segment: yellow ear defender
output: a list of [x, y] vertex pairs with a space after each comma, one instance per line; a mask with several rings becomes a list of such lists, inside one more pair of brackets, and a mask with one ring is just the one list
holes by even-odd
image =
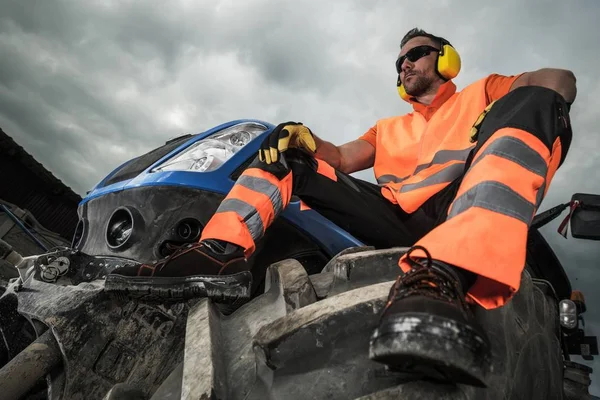
[[400, 96], [403, 100], [408, 101], [409, 101], [411, 96], [407, 94], [404, 88], [404, 86], [400, 81], [400, 76], [398, 76], [397, 89]]
[[441, 50], [438, 55], [436, 67], [436, 72], [442, 77], [446, 80], [450, 80], [456, 77], [460, 71], [461, 67], [461, 60], [459, 55], [457, 51], [446, 41], [442, 40]]
[[[460, 71], [461, 67], [461, 59], [458, 53], [450, 43], [443, 39], [436, 38], [434, 39], [440, 40], [441, 47], [437, 57], [436, 68], [436, 72], [443, 80], [450, 80], [456, 77]], [[406, 92], [403, 85], [400, 81], [400, 76], [398, 76], [397, 86], [398, 92], [401, 98], [406, 101], [410, 101], [410, 96]]]

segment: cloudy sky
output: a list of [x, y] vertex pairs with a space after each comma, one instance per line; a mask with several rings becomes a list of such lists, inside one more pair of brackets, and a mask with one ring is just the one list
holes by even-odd
[[[572, 69], [578, 80], [578, 97], [572, 115], [575, 136], [568, 159], [556, 175], [542, 210], [569, 199], [573, 192], [600, 193], [600, 160], [595, 156], [600, 146], [600, 89], [598, 48], [600, 8], [599, 0], [566, 1], [510, 0], [499, 2], [432, 0], [412, 1], [390, 0], [363, 1], [273, 0], [148, 0], [144, 1], [122, 0], [0, 0], [0, 127], [81, 196], [118, 164], [149, 150], [180, 134], [200, 132], [231, 119], [256, 118], [276, 123], [289, 120], [303, 121], [317, 134], [337, 144], [355, 139], [380, 118], [409, 112], [409, 107], [396, 94], [394, 65], [400, 39], [407, 30], [417, 26], [448, 38], [462, 55], [463, 70], [455, 82], [460, 88], [490, 73], [513, 74], [545, 67]], [[564, 239], [556, 233], [557, 221], [543, 231], [566, 266], [575, 288], [583, 289], [591, 309], [587, 314], [589, 331], [600, 334], [600, 264], [600, 243]], [[594, 393], [600, 396], [600, 362], [595, 362]], [[357, 175], [373, 181], [371, 170]]]

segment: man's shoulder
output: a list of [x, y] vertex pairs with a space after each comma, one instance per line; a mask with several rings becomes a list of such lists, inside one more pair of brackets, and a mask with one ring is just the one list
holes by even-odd
[[492, 73], [485, 76], [470, 83], [461, 90], [461, 92], [468, 90], [480, 88], [485, 88], [486, 85], [489, 81], [494, 79], [504, 77], [501, 75], [496, 73]]
[[402, 121], [403, 120], [407, 118], [412, 118], [415, 112], [411, 111], [404, 114], [397, 115], [388, 117], [384, 117], [377, 120], [377, 124], [380, 125], [386, 125], [391, 124]]
[[507, 75], [496, 73], [491, 73], [477, 80], [472, 82], [465, 87], [461, 92], [471, 88], [486, 88], [487, 86], [499, 84], [506, 82], [512, 82], [522, 74], [511, 75]]
[[485, 95], [488, 103], [489, 102], [496, 100], [509, 92], [514, 82], [523, 74], [509, 75], [505, 75], [497, 73], [492, 73], [472, 83], [463, 89], [460, 93], [481, 93]]

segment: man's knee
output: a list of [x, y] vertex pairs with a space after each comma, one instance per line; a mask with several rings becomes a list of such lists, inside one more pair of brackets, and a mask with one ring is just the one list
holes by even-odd
[[270, 173], [281, 180], [291, 172], [293, 176], [293, 190], [296, 190], [304, 185], [311, 176], [314, 176], [318, 169], [318, 164], [315, 158], [302, 151], [295, 149], [290, 149], [282, 155], [280, 161], [269, 164], [259, 160], [258, 155], [247, 168], [257, 168]]
[[260, 160], [257, 155], [252, 162], [248, 165], [247, 169], [253, 169], [251, 168], [259, 169], [274, 175], [277, 179], [281, 180], [285, 177], [290, 173], [290, 169], [288, 165], [280, 161], [269, 164], [265, 162]]
[[291, 149], [285, 152], [285, 159], [290, 168], [295, 176], [311, 174], [315, 173], [318, 169], [318, 164], [316, 159], [312, 156], [301, 150]]
[[554, 90], [535, 86], [527, 86], [515, 89], [496, 101], [482, 123], [478, 134], [478, 145], [480, 146], [497, 131], [503, 128], [514, 128], [523, 130], [537, 137], [551, 152], [557, 139], [560, 139], [562, 150], [562, 159], [563, 161], [570, 146], [572, 134], [568, 107], [563, 97]]

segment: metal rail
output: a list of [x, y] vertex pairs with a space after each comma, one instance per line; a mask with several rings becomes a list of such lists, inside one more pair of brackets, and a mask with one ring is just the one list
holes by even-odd
[[0, 209], [2, 209], [16, 225], [28, 235], [40, 248], [46, 252], [49, 250], [23, 223], [20, 219], [16, 216], [4, 205], [0, 203]]
[[62, 362], [62, 356], [58, 345], [51, 331], [52, 330], [48, 330], [6, 364], [0, 371], [0, 385], [2, 398], [11, 399], [20, 399], [25, 395], [58, 364]]

